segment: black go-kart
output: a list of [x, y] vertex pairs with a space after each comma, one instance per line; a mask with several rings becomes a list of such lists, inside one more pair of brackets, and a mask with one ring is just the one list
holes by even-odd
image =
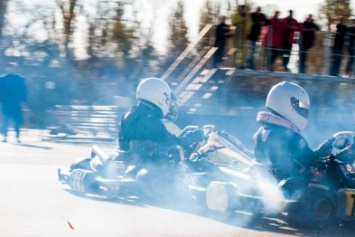
[[284, 218], [291, 224], [313, 227], [321, 227], [343, 223], [354, 223], [355, 219], [355, 166], [354, 159], [339, 159], [336, 154], [342, 149], [354, 142], [355, 132], [349, 131], [342, 131], [333, 135], [334, 140], [332, 154], [319, 161], [323, 164], [321, 171], [317, 168], [311, 168], [310, 173], [307, 177], [293, 177], [280, 182], [276, 182], [261, 165], [254, 165], [245, 173], [247, 176], [240, 179], [232, 179], [228, 182], [212, 181], [208, 186], [206, 192], [206, 204], [209, 209], [216, 211], [230, 213], [237, 210], [248, 211], [257, 216], [267, 216], [269, 215]]

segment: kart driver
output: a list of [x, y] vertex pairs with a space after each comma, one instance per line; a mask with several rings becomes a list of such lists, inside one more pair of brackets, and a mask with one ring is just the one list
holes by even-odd
[[316, 159], [323, 156], [332, 145], [332, 139], [327, 140], [320, 145], [315, 151], [311, 150], [306, 140], [300, 133], [306, 126], [308, 121], [308, 116], [310, 105], [310, 100], [306, 91], [300, 86], [294, 83], [283, 81], [273, 86], [269, 92], [266, 99], [266, 105], [267, 111], [260, 111], [257, 115], [256, 120], [261, 123], [261, 126], [255, 134], [253, 138], [254, 146], [254, 150], [256, 161], [269, 167], [277, 180], [280, 180], [304, 173], [305, 175], [310, 167], [317, 164]]
[[203, 133], [199, 130], [194, 131], [187, 133], [184, 137], [179, 137], [169, 132], [162, 121], [163, 118], [168, 119], [176, 119], [178, 111], [176, 100], [169, 86], [165, 81], [158, 78], [148, 78], [142, 80], [137, 87], [136, 92], [137, 103], [127, 113], [123, 115], [119, 125], [118, 137], [119, 149], [122, 151], [133, 152], [130, 156], [134, 157], [132, 162], [135, 164], [134, 169], [126, 171], [127, 176], [135, 178], [140, 170], [150, 165], [155, 165], [162, 159], [161, 155], [170, 147], [179, 145], [183, 148], [187, 148], [191, 143], [200, 141], [204, 138]]

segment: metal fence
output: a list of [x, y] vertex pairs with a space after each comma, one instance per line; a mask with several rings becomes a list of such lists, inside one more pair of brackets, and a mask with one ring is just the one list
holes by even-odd
[[[342, 50], [334, 51], [333, 46], [334, 40], [336, 32], [316, 31], [313, 47], [307, 50], [307, 59], [305, 63], [307, 68], [305, 73], [319, 75], [330, 75], [331, 68], [335, 62], [334, 60], [337, 55], [340, 62], [339, 72], [338, 77], [355, 78], [355, 60], [349, 60], [354, 57], [355, 52], [350, 55], [349, 40], [352, 38], [350, 34], [346, 34], [344, 38], [344, 46]], [[225, 51], [224, 66], [234, 67], [238, 67], [244, 63], [241, 63], [242, 58], [248, 57], [251, 51], [250, 42], [246, 40], [244, 40], [242, 45], [235, 45], [238, 40], [232, 39], [229, 42]], [[269, 37], [266, 44], [262, 44], [260, 40], [256, 42], [256, 47], [254, 56], [255, 70], [269, 70], [267, 63], [271, 60], [271, 56], [270, 52], [273, 48], [271, 46], [272, 38]], [[295, 32], [294, 39], [288, 65], [288, 72], [295, 73], [299, 73], [299, 66], [301, 49], [300, 45], [302, 34], [298, 32]], [[283, 48], [278, 48], [280, 56], [275, 61], [273, 70], [281, 72], [285, 70], [282, 64], [282, 60]], [[351, 63], [352, 69], [350, 73], [346, 72], [346, 68], [349, 62]], [[236, 38], [246, 36], [235, 35]], [[246, 69], [249, 69], [248, 65], [246, 65]], [[241, 55], [246, 53], [248, 55]]]

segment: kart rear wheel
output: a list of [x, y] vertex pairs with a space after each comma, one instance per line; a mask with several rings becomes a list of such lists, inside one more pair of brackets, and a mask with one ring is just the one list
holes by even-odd
[[237, 188], [234, 186], [228, 183], [212, 181], [207, 187], [206, 190], [206, 200], [205, 198], [206, 205], [209, 210], [223, 212], [229, 212], [236, 209], [238, 196], [237, 193]]
[[327, 226], [335, 224], [335, 208], [332, 196], [330, 192], [326, 190], [318, 188], [306, 188], [300, 200], [300, 208], [289, 213], [289, 218], [294, 224], [298, 224], [307, 227], [320, 227]]
[[141, 169], [136, 176], [136, 181], [139, 185], [139, 192], [141, 197], [148, 201], [157, 202], [166, 202], [174, 196], [172, 185], [173, 187], [173, 179], [167, 175], [163, 175], [155, 170], [153, 169], [149, 170], [145, 169]]

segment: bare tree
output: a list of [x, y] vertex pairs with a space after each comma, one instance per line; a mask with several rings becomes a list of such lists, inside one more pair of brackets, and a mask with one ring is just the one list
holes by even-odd
[[73, 54], [70, 50], [69, 47], [70, 42], [71, 44], [73, 33], [74, 33], [75, 21], [76, 17], [79, 15], [79, 11], [82, 10], [82, 6], [79, 2], [79, 0], [56, 0], [56, 2], [62, 14], [63, 25], [64, 43], [64, 49], [65, 55], [69, 60], [69, 58], [73, 58]]
[[176, 57], [186, 48], [189, 42], [187, 35], [187, 28], [186, 23], [184, 17], [184, 3], [180, 0], [178, 3], [176, 10], [169, 19], [170, 33], [170, 50], [168, 51], [173, 52], [171, 56]]
[[347, 18], [351, 16], [350, 1], [351, 0], [325, 0], [323, 4], [321, 4], [319, 10], [319, 14], [320, 20], [325, 20], [327, 27], [328, 31], [332, 30], [331, 29], [331, 25], [335, 22], [337, 17], [340, 16]]
[[2, 32], [4, 27], [5, 17], [6, 14], [9, 1], [10, 0], [0, 0], [0, 40], [2, 37]]

